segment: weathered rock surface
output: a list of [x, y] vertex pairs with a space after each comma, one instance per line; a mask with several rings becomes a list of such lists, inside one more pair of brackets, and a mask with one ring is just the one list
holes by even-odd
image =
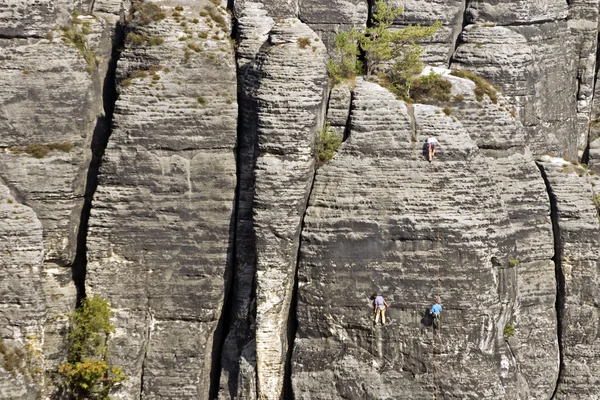
[[[294, 285], [301, 225], [314, 174], [314, 160], [313, 149], [319, 128], [324, 122], [325, 97], [327, 82], [325, 67], [325, 47], [310, 28], [296, 19], [288, 19], [276, 24], [270, 32], [269, 47], [265, 49], [259, 71], [260, 84], [256, 92], [257, 108], [257, 155], [255, 167], [255, 181], [253, 205], [253, 222], [256, 240], [256, 336], [257, 384], [259, 399], [279, 399], [283, 388], [283, 380], [288, 338], [287, 326]], [[306, 47], [301, 44], [300, 38], [307, 38], [312, 43]]]
[[[39, 351], [43, 336], [46, 313], [42, 280], [43, 243], [42, 238], [42, 225], [31, 208], [19, 203], [10, 193], [8, 188], [0, 183], [0, 281], [0, 399], [35, 399], [40, 393], [42, 381], [33, 368], [41, 368], [41, 360], [34, 352]], [[36, 377], [39, 381], [31, 380]]]
[[[543, 301], [554, 297], [551, 235], [544, 186], [530, 158], [513, 158], [514, 169], [507, 169], [501, 180], [493, 176], [503, 161], [493, 163], [482, 157], [462, 125], [433, 106], [414, 105], [414, 123], [408, 108], [376, 84], [358, 83], [355, 91], [350, 136], [335, 159], [317, 174], [302, 236], [298, 297], [298, 332], [295, 342], [292, 379], [296, 398], [395, 398], [398, 385], [403, 387], [403, 398], [425, 398], [437, 390], [444, 396], [463, 398], [546, 398], [552, 393], [554, 380], [540, 378], [533, 369], [542, 354], [530, 355], [522, 352], [528, 345], [530, 331], [551, 352], [544, 352], [548, 375], [555, 377], [559, 371], [552, 302]], [[434, 296], [441, 296], [446, 308], [441, 334], [419, 326], [420, 313]], [[391, 327], [373, 328], [368, 297], [374, 291], [382, 291], [390, 303]], [[514, 196], [514, 181], [529, 187], [527, 196], [536, 212], [528, 215], [517, 209], [518, 198], [508, 206], [505, 200]], [[511, 351], [503, 336], [503, 327], [511, 321], [524, 329], [518, 352]], [[443, 144], [431, 165], [423, 161], [422, 145], [428, 134], [434, 134]], [[543, 300], [537, 300], [541, 272], [545, 278]], [[529, 252], [529, 240], [545, 243], [535, 252]], [[518, 267], [508, 259], [523, 255], [523, 266]], [[533, 319], [540, 324], [536, 327], [525, 326]], [[490, 375], [479, 372], [488, 370], [496, 371]], [[535, 221], [537, 229], [528, 228]]]
[[554, 229], [556, 245], [556, 271], [560, 301], [557, 304], [561, 350], [561, 367], [555, 399], [597, 399], [599, 379], [597, 372], [600, 367], [600, 297], [600, 270], [597, 265], [600, 255], [600, 225], [598, 217], [598, 193], [596, 188], [600, 181], [597, 175], [592, 175], [583, 167], [569, 163], [564, 160], [545, 156], [541, 159], [539, 164], [547, 183], [553, 210], [555, 225]]
[[565, 21], [506, 27], [479, 23], [467, 26], [461, 35], [460, 43], [452, 59], [451, 68], [472, 70], [500, 87], [501, 91], [515, 108], [525, 129], [526, 142], [535, 154], [552, 153], [575, 157], [578, 148], [576, 92], [576, 64], [570, 32]]
[[[64, 337], [66, 326], [66, 315], [74, 308], [77, 295], [70, 268], [75, 261], [80, 244], [79, 231], [87, 184], [93, 136], [102, 136], [104, 128], [99, 121], [103, 120], [103, 83], [112, 51], [115, 16], [96, 17], [82, 16], [70, 22], [68, 17], [75, 4], [51, 3], [52, 13], [39, 18], [31, 16], [45, 4], [37, 3], [28, 5], [21, 21], [13, 20], [17, 26], [20, 22], [27, 30], [18, 32], [6, 28], [2, 33], [0, 57], [0, 129], [3, 133], [0, 137], [0, 179], [8, 186], [18, 202], [32, 208], [43, 227], [43, 239], [44, 263], [39, 272], [41, 288], [35, 307], [42, 307], [47, 314], [36, 322], [45, 326], [36, 339], [43, 348], [44, 366], [49, 370], [57, 366], [64, 355]], [[63, 32], [57, 29], [57, 24], [64, 24], [72, 30], [83, 34], [85, 49], [91, 55], [89, 63], [84, 60], [83, 52], [62, 36]], [[18, 13], [22, 3], [10, 8]]]
[[[220, 349], [220, 332], [218, 325], [229, 286], [234, 198], [236, 179], [234, 146], [236, 139], [237, 112], [235, 65], [229, 35], [229, 20], [223, 8], [218, 10], [207, 0], [175, 10], [179, 3], [160, 3], [168, 17], [161, 21], [136, 28], [136, 34], [163, 39], [157, 46], [127, 42], [118, 66], [120, 96], [116, 104], [113, 129], [100, 172], [99, 185], [93, 205], [88, 241], [88, 265], [86, 285], [89, 294], [100, 294], [109, 300], [115, 312], [117, 331], [110, 343], [112, 363], [123, 366], [130, 378], [123, 386], [120, 395], [127, 398], [209, 398], [214, 357]], [[209, 16], [193, 22], [206, 6], [221, 16], [227, 24], [220, 24]]]
[[404, 9], [404, 13], [400, 15], [394, 25], [400, 27], [404, 27], [410, 24], [415, 25], [429, 26], [437, 21], [441, 21], [442, 25], [434, 36], [422, 43], [424, 48], [423, 59], [429, 64], [439, 66], [448, 66], [451, 57], [455, 50], [458, 37], [463, 27], [465, 4], [465, 0], [394, 0], [391, 3]]

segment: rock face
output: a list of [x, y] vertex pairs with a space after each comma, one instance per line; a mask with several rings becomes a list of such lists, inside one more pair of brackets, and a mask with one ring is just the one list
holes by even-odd
[[556, 272], [560, 295], [557, 304], [561, 350], [561, 369], [555, 399], [592, 399], [598, 396], [598, 376], [600, 344], [600, 305], [598, 301], [600, 294], [600, 271], [597, 266], [600, 255], [598, 208], [598, 193], [596, 187], [600, 182], [600, 177], [589, 173], [585, 168], [566, 162], [562, 159], [545, 157], [540, 160], [540, 167], [544, 174], [549, 190], [554, 216], [557, 265]]
[[[373, 84], [357, 83], [354, 95], [350, 135], [337, 157], [317, 174], [302, 234], [298, 297], [298, 331], [295, 342], [292, 379], [296, 398], [394, 398], [397, 385], [404, 387], [404, 398], [424, 398], [437, 391], [444, 396], [462, 398], [548, 398], [553, 392], [558, 366], [554, 305], [543, 300], [553, 299], [552, 239], [544, 186], [531, 159], [515, 157], [511, 161], [489, 161], [482, 156], [462, 125], [433, 106], [415, 105], [412, 111], [385, 90]], [[440, 296], [447, 309], [441, 332], [418, 326], [422, 311], [434, 296]], [[373, 327], [369, 297], [373, 291], [382, 291], [390, 305], [391, 326]], [[533, 369], [540, 360], [524, 352], [530, 333], [545, 344], [548, 379], [540, 379]], [[516, 206], [517, 198], [507, 205], [515, 181], [528, 189], [535, 215], [522, 215]], [[432, 165], [423, 160], [422, 142], [432, 133], [444, 144]], [[518, 326], [516, 338], [503, 338], [503, 329], [508, 323]], [[534, 251], [522, 243], [539, 240], [546, 245]], [[500, 168], [502, 162], [519, 165], [513, 169]], [[495, 178], [494, 169], [504, 170], [504, 177]], [[517, 351], [511, 350], [513, 339], [519, 343]], [[533, 221], [540, 230], [526, 228]], [[499, 371], [490, 375], [479, 372], [487, 370]], [[547, 297], [538, 300], [538, 289]], [[539, 324], [531, 326], [532, 317]]]
[[[115, 110], [113, 130], [100, 171], [99, 183], [90, 219], [88, 262], [86, 285], [88, 294], [99, 294], [108, 299], [115, 313], [118, 330], [110, 344], [112, 362], [123, 366], [130, 379], [123, 385], [121, 396], [129, 398], [209, 398], [213, 353], [220, 350], [220, 332], [218, 327], [229, 285], [236, 176], [234, 147], [236, 139], [237, 112], [235, 66], [232, 47], [228, 39], [229, 23], [225, 11], [207, 1], [174, 10], [175, 5], [162, 7], [167, 19], [143, 26], [133, 21], [134, 33], [154, 40], [158, 45], [128, 41], [120, 59], [117, 72], [120, 93]], [[210, 15], [198, 20], [199, 12], [221, 15], [221, 23]]]
[[8, 188], [0, 183], [0, 252], [2, 256], [0, 264], [0, 344], [0, 397], [7, 399], [36, 399], [40, 394], [41, 382], [32, 381], [32, 378], [39, 379], [40, 375], [35, 369], [40, 368], [41, 359], [38, 355], [43, 337], [46, 308], [43, 301], [44, 293], [42, 278], [43, 245], [42, 236], [42, 225], [31, 208], [19, 203], [10, 193]]
[[[0, 9], [0, 399], [51, 398], [56, 395], [52, 373], [65, 357], [66, 317], [81, 296], [99, 294], [111, 303], [117, 332], [109, 337], [110, 363], [123, 366], [129, 378], [113, 394], [116, 398], [205, 399], [425, 399], [598, 399], [600, 295], [598, 177], [583, 166], [542, 155], [546, 153], [580, 159], [599, 171], [600, 117], [596, 80], [598, 0], [499, 1], [495, 0], [389, 0], [405, 9], [393, 27], [443, 22], [438, 34], [423, 43], [425, 61], [453, 85], [449, 102], [407, 105], [378, 84], [361, 79], [329, 88], [325, 68], [338, 31], [366, 25], [375, 1], [361, 0], [156, 1], [163, 17], [147, 3], [118, 0], [8, 0]], [[345, 141], [332, 161], [318, 169], [315, 163], [316, 144], [327, 123]], [[370, 295], [380, 291], [389, 303], [390, 326], [374, 327]], [[471, 70], [496, 85], [497, 93], [479, 96], [476, 80], [458, 78], [444, 68]], [[435, 331], [423, 313], [435, 296], [444, 304], [441, 329]], [[424, 140], [431, 134], [441, 141], [433, 163], [426, 162]]]
[[[44, 262], [31, 260], [30, 266], [18, 265], [8, 259], [5, 264], [30, 269], [21, 277], [30, 276], [33, 294], [23, 294], [22, 311], [34, 318], [39, 330], [8, 338], [18, 340], [37, 355], [35, 370], [55, 368], [64, 356], [64, 335], [66, 331], [66, 316], [75, 306], [77, 293], [72, 276], [72, 266], [76, 261], [80, 243], [80, 228], [88, 183], [88, 170], [92, 157], [91, 144], [104, 134], [104, 106], [103, 101], [104, 81], [112, 51], [117, 16], [100, 13], [95, 16], [70, 17], [71, 12], [78, 4], [67, 2], [44, 2], [32, 4], [11, 1], [0, 13], [0, 70], [0, 131], [0, 181], [9, 188], [15, 202], [25, 206], [35, 214], [35, 220], [42, 225], [35, 231], [43, 236], [38, 244]], [[79, 33], [83, 47], [77, 48], [66, 32]], [[2, 309], [0, 317], [11, 316], [10, 309]], [[3, 393], [0, 397], [21, 398], [17, 395]], [[35, 382], [42, 386], [44, 377], [36, 377]], [[45, 394], [49, 394], [53, 388], [45, 387]], [[24, 300], [34, 296], [35, 301]], [[86, 63], [84, 51], [89, 58]], [[1, 256], [0, 264], [6, 262]], [[52, 380], [44, 382], [51, 386]]]

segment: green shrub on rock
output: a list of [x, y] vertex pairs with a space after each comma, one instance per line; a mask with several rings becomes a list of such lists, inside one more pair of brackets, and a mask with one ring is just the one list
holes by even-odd
[[434, 100], [440, 102], [446, 102], [450, 101], [452, 84], [448, 81], [442, 78], [442, 76], [431, 71], [429, 75], [421, 76], [412, 80], [409, 95], [410, 100], [417, 102], [425, 102], [429, 100]]
[[398, 29], [391, 29], [394, 20], [403, 12], [403, 8], [396, 8], [383, 0], [377, 0], [370, 26], [358, 30], [354, 28], [346, 32], [341, 32], [337, 35], [335, 43], [337, 53], [327, 66], [330, 76], [334, 82], [351, 78], [362, 73], [363, 65], [359, 59], [360, 53], [364, 54], [365, 68], [367, 76], [377, 74], [381, 84], [393, 92], [398, 98], [408, 99], [410, 90], [415, 76], [421, 72], [423, 66], [420, 57], [423, 48], [416, 42], [423, 39], [434, 35], [441, 25], [439, 21], [430, 26], [411, 25], [407, 27]]
[[75, 312], [70, 315], [70, 331], [67, 335], [68, 345], [68, 358], [66, 362], [59, 366], [58, 371], [69, 394], [76, 399], [109, 400], [109, 393], [112, 387], [127, 379], [120, 367], [110, 366], [106, 360], [107, 353], [106, 340], [109, 334], [114, 333], [114, 328], [110, 322], [111, 311], [107, 301], [98, 296], [83, 299], [81, 306]]
[[325, 164], [331, 160], [335, 154], [342, 142], [342, 138], [332, 129], [328, 123], [326, 123], [323, 128], [320, 134], [317, 142], [316, 149], [317, 166], [321, 166]]

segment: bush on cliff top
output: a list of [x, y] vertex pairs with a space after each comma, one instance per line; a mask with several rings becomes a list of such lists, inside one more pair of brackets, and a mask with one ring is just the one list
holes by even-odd
[[107, 353], [106, 340], [109, 334], [114, 333], [115, 329], [110, 322], [111, 311], [107, 301], [97, 296], [83, 299], [81, 306], [75, 312], [70, 315], [70, 331], [67, 335], [68, 345], [68, 358], [66, 362], [59, 366], [58, 371], [63, 379], [63, 383], [69, 394], [76, 399], [108, 400], [110, 389], [127, 379], [120, 367], [110, 366], [106, 360]]
[[423, 48], [415, 42], [433, 35], [441, 25], [439, 21], [428, 27], [413, 25], [399, 29], [390, 29], [395, 19], [403, 12], [403, 8], [396, 8], [382, 0], [377, 0], [371, 22], [371, 26], [358, 30], [354, 28], [349, 31], [338, 34], [336, 38], [336, 61], [330, 61], [328, 65], [328, 71], [334, 82], [351, 78], [362, 73], [363, 65], [359, 58], [361, 51], [364, 55], [366, 76], [378, 73], [382, 83], [395, 93], [398, 97], [407, 98], [412, 80], [423, 69], [420, 57]]

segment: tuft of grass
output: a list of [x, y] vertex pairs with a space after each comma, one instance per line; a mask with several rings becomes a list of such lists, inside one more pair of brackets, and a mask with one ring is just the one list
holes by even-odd
[[202, 49], [197, 43], [193, 42], [188, 42], [187, 45], [187, 47], [191, 49], [198, 53], [202, 51]]
[[174, 9], [177, 11], [183, 11], [184, 9], [184, 7], [180, 5], [177, 5]]
[[204, 97], [200, 96], [197, 98], [197, 102], [202, 105], [206, 105], [208, 103], [206, 99]]
[[410, 100], [417, 103], [429, 101], [448, 102], [451, 98], [451, 91], [452, 85], [448, 80], [443, 79], [441, 75], [436, 74], [432, 71], [429, 75], [422, 76], [412, 81], [410, 92]]
[[328, 123], [326, 123], [320, 133], [316, 146], [316, 160], [317, 166], [321, 166], [325, 164], [331, 160], [335, 155], [335, 154], [342, 142], [342, 138], [332, 129]]
[[28, 144], [27, 146], [13, 146], [8, 149], [14, 153], [24, 153], [29, 155], [35, 158], [43, 158], [48, 155], [51, 151], [70, 152], [74, 147], [73, 143], [69, 142], [56, 142], [54, 143], [49, 143], [45, 144], [37, 143]]
[[304, 37], [299, 37], [301, 38], [297, 38], [297, 42], [298, 46], [302, 49], [304, 49], [308, 46], [309, 46], [311, 42], [310, 38]]
[[441, 110], [443, 111], [445, 115], [450, 116], [452, 114], [452, 110], [447, 106], [446, 106]]
[[215, 5], [205, 5], [205, 10], [210, 17], [221, 29], [226, 30], [227, 28], [227, 24], [225, 19], [218, 9], [217, 9]]
[[164, 43], [164, 39], [158, 36], [151, 36], [147, 38], [147, 42], [148, 46], [156, 46], [160, 45]]
[[452, 101], [457, 102], [461, 102], [465, 100], [465, 97], [462, 95], [455, 95], [452, 99]]
[[89, 49], [86, 35], [79, 30], [78, 23], [73, 23], [70, 25], [63, 26], [59, 29], [61, 29], [63, 33], [62, 37], [64, 42], [72, 44], [80, 52], [89, 67], [87, 69], [89, 73], [93, 72], [98, 64], [95, 54], [91, 49]]
[[198, 37], [204, 39], [206, 39], [208, 36], [208, 32], [206, 31], [202, 31], [198, 33]]
[[148, 25], [153, 22], [157, 22], [165, 18], [166, 18], [166, 14], [157, 3], [147, 3], [142, 0], [136, 0], [133, 4], [131, 8], [131, 13], [133, 17], [134, 22], [139, 25]]
[[509, 259], [509, 264], [512, 268], [513, 267], [517, 266], [520, 262], [520, 260], [516, 259], [511, 259], [510, 261]]
[[199, 23], [199, 19], [197, 18], [193, 18], [191, 22], [195, 24], [198, 24]]
[[497, 92], [495, 88], [488, 82], [483, 78], [471, 71], [465, 70], [453, 70], [451, 74], [458, 77], [463, 78], [469, 79], [474, 82], [476, 86], [474, 90], [474, 93], [478, 101], [482, 101], [484, 95], [487, 95], [494, 104], [497, 104]]
[[144, 34], [138, 34], [134, 32], [131, 32], [127, 34], [126, 38], [126, 42], [128, 42], [134, 45], [139, 46], [143, 44], [146, 40], [146, 38]]

